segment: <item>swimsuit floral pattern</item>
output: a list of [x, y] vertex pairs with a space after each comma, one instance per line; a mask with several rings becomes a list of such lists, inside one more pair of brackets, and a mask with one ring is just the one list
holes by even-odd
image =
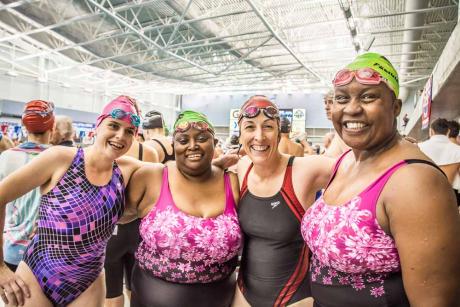
[[206, 283], [220, 280], [228, 276], [234, 269], [236, 262], [236, 258], [241, 246], [241, 233], [236, 214], [222, 214], [214, 218], [202, 218], [189, 215], [179, 210], [172, 204], [161, 210], [154, 209], [141, 223], [140, 229], [143, 239], [136, 255], [141, 268], [150, 272], [155, 276], [174, 282], [185, 283]]
[[383, 296], [385, 292], [383, 285], [385, 280], [391, 273], [400, 271], [399, 256], [393, 238], [386, 234], [376, 221], [375, 210], [362, 207], [362, 198], [358, 195], [342, 206], [327, 206], [322, 196], [304, 215], [301, 231], [304, 238], [313, 254], [311, 265], [311, 275], [312, 281], [327, 285], [349, 285], [357, 291], [365, 289], [369, 286], [368, 290], [373, 297]]

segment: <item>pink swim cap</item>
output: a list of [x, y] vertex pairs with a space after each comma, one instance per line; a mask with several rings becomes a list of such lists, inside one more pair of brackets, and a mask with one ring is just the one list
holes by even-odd
[[[140, 120], [137, 109], [135, 108], [136, 101], [128, 96], [121, 95], [123, 96], [119, 96], [107, 104], [103, 109], [96, 122], [96, 127], [98, 127], [105, 118], [110, 117], [122, 120], [130, 124], [137, 130], [139, 126]], [[114, 117], [113, 115], [125, 114], [124, 116], [118, 117]]]

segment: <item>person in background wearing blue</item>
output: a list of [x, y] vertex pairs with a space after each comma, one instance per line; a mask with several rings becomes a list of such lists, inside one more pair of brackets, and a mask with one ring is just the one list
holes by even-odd
[[[13, 148], [6, 150], [0, 157], [0, 180], [2, 180], [10, 174], [24, 165], [43, 151], [49, 147], [50, 139], [55, 124], [54, 107], [51, 102], [40, 100], [32, 100], [26, 104], [22, 117], [22, 122], [27, 131], [28, 135], [27, 141]], [[22, 259], [25, 250], [30, 240], [34, 230], [41, 196], [39, 188], [33, 190], [9, 203], [6, 208], [6, 215], [4, 231], [3, 254], [6, 265], [14, 272]]]

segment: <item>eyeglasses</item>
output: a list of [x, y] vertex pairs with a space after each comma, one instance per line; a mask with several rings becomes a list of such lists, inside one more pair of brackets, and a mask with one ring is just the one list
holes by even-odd
[[128, 116], [130, 117], [131, 124], [135, 127], [139, 127], [140, 121], [140, 117], [136, 114], [129, 112], [127, 112], [121, 109], [113, 109], [110, 114], [111, 117], [115, 119], [122, 119]]
[[256, 117], [261, 113], [259, 112], [263, 111], [264, 115], [269, 118], [271, 119], [280, 118], [278, 109], [272, 106], [268, 106], [263, 108], [255, 106], [250, 106], [240, 113], [238, 121], [239, 122], [241, 121], [243, 117], [252, 118]]
[[333, 86], [340, 86], [345, 85], [351, 82], [355, 78], [359, 83], [367, 85], [377, 85], [383, 82], [389, 86], [388, 81], [381, 76], [378, 72], [370, 68], [363, 68], [358, 70], [352, 71], [354, 70], [344, 69], [340, 70], [335, 76], [333, 80]]
[[182, 133], [187, 131], [191, 128], [197, 129], [198, 130], [202, 132], [204, 131], [208, 131], [214, 134], [214, 132], [206, 122], [201, 122], [203, 121], [197, 122], [189, 122], [185, 121], [178, 124], [175, 129], [175, 133], [177, 132]]

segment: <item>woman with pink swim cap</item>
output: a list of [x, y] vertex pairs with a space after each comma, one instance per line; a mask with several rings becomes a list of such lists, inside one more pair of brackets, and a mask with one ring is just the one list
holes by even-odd
[[125, 186], [134, 171], [139, 167], [140, 163], [133, 159], [121, 158], [130, 148], [139, 125], [140, 120], [132, 103], [127, 96], [120, 96], [105, 106], [97, 120], [96, 139], [94, 144], [83, 149], [59, 146], [51, 148], [23, 167], [4, 179], [0, 185], [0, 241], [5, 213], [5, 204], [40, 185], [42, 195], [37, 223], [37, 231], [15, 273], [11, 272], [5, 265], [0, 256], [0, 287], [2, 300], [9, 305], [40, 306], [66, 306], [103, 305], [105, 296], [103, 268], [106, 244], [117, 222], [124, 213], [124, 194]]

